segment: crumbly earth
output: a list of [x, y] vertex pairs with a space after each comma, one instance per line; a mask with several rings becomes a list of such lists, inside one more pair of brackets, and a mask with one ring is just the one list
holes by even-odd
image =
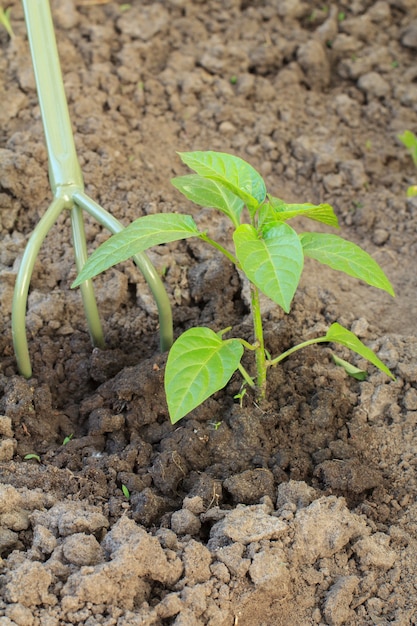
[[[186, 172], [175, 151], [218, 150], [242, 156], [263, 174], [270, 192], [291, 202], [331, 202], [340, 220], [340, 234], [364, 247], [383, 266], [394, 286], [397, 298], [308, 262], [289, 316], [264, 301], [267, 347], [273, 355], [322, 332], [335, 320], [355, 331], [393, 370], [395, 382], [371, 367], [363, 383], [349, 377], [332, 360], [332, 346], [309, 347], [270, 372], [267, 403], [259, 407], [248, 392], [240, 405], [238, 378], [174, 427], [169, 424], [162, 386], [165, 356], [159, 354], [157, 309], [144, 281], [130, 261], [114, 268], [94, 281], [107, 342], [107, 350], [91, 349], [78, 290], [69, 289], [75, 273], [68, 213], [61, 216], [43, 246], [33, 274], [27, 313], [27, 330], [34, 375], [29, 381], [18, 375], [11, 343], [10, 315], [14, 281], [27, 239], [51, 200], [41, 120], [20, 2], [10, 2], [14, 40], [0, 28], [0, 231], [0, 392], [0, 626], [160, 626], [417, 625], [417, 438], [416, 239], [417, 201], [406, 197], [407, 187], [416, 182], [417, 171], [397, 135], [406, 129], [417, 132], [417, 6], [414, 0], [359, 0], [324, 3], [295, 0], [134, 0], [129, 4], [92, 0], [55, 0], [52, 7], [74, 135], [88, 193], [125, 224], [144, 214], [184, 210], [227, 245], [230, 228], [223, 216], [187, 204], [170, 184], [170, 177]], [[176, 335], [197, 323], [218, 330], [232, 325], [234, 335], [252, 340], [247, 291], [236, 271], [210, 249], [190, 240], [153, 249], [149, 255], [163, 277], [173, 308]], [[85, 225], [91, 251], [108, 235], [88, 216]], [[339, 348], [336, 353], [363, 367], [363, 362]], [[299, 229], [320, 227], [299, 221]]]

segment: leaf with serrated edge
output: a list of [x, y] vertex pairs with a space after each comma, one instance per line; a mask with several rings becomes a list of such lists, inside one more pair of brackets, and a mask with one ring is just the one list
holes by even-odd
[[213, 208], [220, 210], [230, 218], [235, 226], [238, 226], [240, 222], [240, 217], [244, 204], [243, 200], [230, 191], [228, 188], [214, 180], [208, 179], [198, 175], [186, 175], [188, 176], [177, 177], [171, 180], [171, 183], [190, 200], [201, 206]]
[[169, 213], [165, 214], [154, 214], [141, 217], [133, 222], [123, 230], [111, 237], [98, 248], [88, 259], [72, 286], [76, 287], [84, 281], [93, 277], [112, 266], [146, 250], [153, 246], [200, 235], [192, 216]]
[[303, 265], [303, 251], [297, 233], [284, 222], [263, 230], [263, 238], [259, 237], [256, 229], [247, 224], [241, 225], [235, 232], [233, 236], [236, 250], [236, 255], [248, 279], [266, 295], [282, 307], [285, 312], [289, 312], [291, 302], [299, 282]]
[[268, 196], [270, 203], [276, 214], [277, 219], [284, 221], [296, 217], [306, 217], [315, 221], [337, 228], [339, 227], [338, 220], [331, 205], [325, 203], [317, 205], [314, 205], [310, 203], [296, 204], [287, 204], [281, 199]]
[[385, 274], [378, 264], [370, 255], [355, 244], [336, 235], [320, 233], [304, 233], [300, 235], [300, 239], [305, 255], [346, 274], [359, 279], [370, 285], [387, 291], [390, 295], [395, 296], [394, 290]]
[[373, 351], [360, 341], [358, 337], [353, 333], [337, 323], [333, 323], [329, 328], [324, 338], [324, 341], [334, 342], [344, 346], [355, 352], [370, 362], [393, 379], [395, 378], [388, 368], [376, 355]]
[[224, 387], [238, 367], [243, 353], [243, 345], [236, 339], [223, 340], [209, 328], [198, 327], [187, 330], [176, 340], [171, 349], [168, 356], [165, 373], [165, 390], [171, 422], [175, 423], [213, 394]]
[[225, 153], [210, 151], [196, 151], [190, 152], [178, 153], [182, 161], [198, 174], [203, 177], [214, 180], [223, 185], [244, 201], [250, 211], [254, 211], [264, 200], [266, 196], [266, 189], [265, 184], [261, 176], [254, 168], [241, 158]]

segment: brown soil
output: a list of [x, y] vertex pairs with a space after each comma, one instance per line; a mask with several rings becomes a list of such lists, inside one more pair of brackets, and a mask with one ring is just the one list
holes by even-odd
[[[358, 0], [327, 5], [299, 0], [168, 0], [119, 3], [55, 0], [53, 12], [74, 133], [88, 193], [123, 222], [157, 211], [187, 211], [226, 243], [229, 229], [223, 217], [185, 204], [168, 180], [184, 171], [175, 151], [219, 150], [240, 155], [261, 171], [271, 192], [289, 201], [330, 202], [339, 217], [342, 235], [366, 248], [385, 269], [397, 293], [397, 299], [309, 262], [289, 317], [265, 301], [267, 347], [275, 354], [321, 332], [336, 320], [358, 333], [395, 372], [395, 383], [371, 367], [367, 381], [357, 382], [334, 365], [329, 347], [315, 347], [293, 356], [270, 374], [267, 405], [257, 407], [248, 393], [241, 406], [234, 399], [240, 385], [239, 378], [174, 427], [169, 424], [162, 385], [165, 355], [158, 355], [157, 311], [143, 279], [129, 261], [95, 280], [108, 349], [91, 349], [78, 291], [69, 289], [75, 274], [68, 215], [63, 215], [43, 246], [31, 283], [26, 325], [35, 377], [27, 381], [18, 375], [11, 345], [10, 314], [15, 274], [28, 236], [51, 200], [43, 133], [20, 3], [12, 2], [13, 41], [1, 28], [0, 191], [1, 236], [0, 440], [0, 626], [106, 626], [268, 626], [417, 624], [417, 444], [415, 430], [417, 420], [416, 255], [417, 200], [405, 197], [417, 174], [397, 135], [407, 129], [417, 131], [417, 8], [414, 0]], [[234, 335], [252, 339], [247, 294], [238, 274], [208, 249], [190, 240], [152, 250], [150, 256], [164, 278], [173, 306], [176, 335], [196, 324], [219, 329], [232, 325]], [[87, 236], [92, 250], [108, 236], [92, 219], [87, 219]], [[27, 453], [37, 453], [41, 461], [23, 459]]]

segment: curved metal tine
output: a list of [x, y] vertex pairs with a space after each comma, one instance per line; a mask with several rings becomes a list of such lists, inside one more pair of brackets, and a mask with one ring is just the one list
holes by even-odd
[[30, 282], [35, 262], [44, 239], [62, 211], [67, 207], [68, 201], [62, 197], [57, 197], [52, 202], [45, 213], [40, 220], [29, 239], [24, 252], [16, 279], [12, 307], [12, 334], [15, 353], [19, 370], [21, 374], [27, 378], [31, 377], [32, 371], [29, 354], [26, 333], [26, 326], [25, 322], [27, 301]]
[[[97, 304], [93, 288], [93, 284], [91, 280], [86, 280], [80, 287], [88, 327], [91, 340], [93, 345], [102, 349], [105, 347], [105, 342]], [[84, 225], [82, 211], [80, 207], [74, 204], [71, 210], [71, 222], [73, 238], [74, 252], [76, 267], [78, 272], [82, 269], [88, 257]]]

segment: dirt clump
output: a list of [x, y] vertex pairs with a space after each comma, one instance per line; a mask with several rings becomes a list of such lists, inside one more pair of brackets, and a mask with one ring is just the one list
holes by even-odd
[[[63, 214], [46, 239], [34, 268], [28, 304], [27, 328], [34, 378], [19, 377], [13, 353], [10, 321], [14, 282], [27, 239], [50, 202], [46, 152], [21, 3], [10, 2], [14, 39], [0, 29], [0, 85], [5, 105], [0, 110], [0, 622], [1, 626], [163, 626], [416, 625], [416, 457], [417, 373], [415, 241], [417, 202], [405, 194], [417, 175], [412, 161], [397, 136], [405, 130], [417, 131], [417, 98], [415, 61], [417, 9], [412, 1], [358, 0], [327, 7], [301, 1], [187, 0], [122, 3], [54, 2], [52, 8], [75, 141], [88, 193], [125, 224], [140, 216], [161, 212], [187, 212], [226, 247], [230, 233], [226, 218], [185, 202], [168, 181], [185, 172], [175, 151], [218, 150], [239, 155], [261, 172], [271, 193], [290, 202], [330, 202], [339, 218], [341, 235], [361, 245], [381, 264], [395, 287], [397, 299], [308, 261], [289, 316], [263, 299], [266, 346], [274, 354], [325, 331], [334, 320], [353, 330], [394, 371], [395, 382], [371, 368], [363, 383], [348, 377], [332, 360], [332, 347], [309, 347], [270, 371], [267, 402], [259, 407], [249, 393], [239, 402], [239, 377], [175, 426], [170, 425], [163, 390], [165, 355], [158, 354], [158, 312], [144, 279], [129, 260], [94, 280], [106, 338], [106, 351], [91, 347], [78, 291], [69, 289], [75, 276], [69, 215]], [[241, 276], [211, 249], [192, 239], [152, 249], [149, 256], [163, 278], [173, 309], [175, 334], [200, 323], [217, 331], [232, 325], [235, 336], [253, 339], [247, 288]], [[90, 252], [109, 236], [92, 218], [85, 218]], [[363, 362], [341, 349], [337, 353], [362, 368]], [[320, 228], [298, 220], [296, 228]]]

